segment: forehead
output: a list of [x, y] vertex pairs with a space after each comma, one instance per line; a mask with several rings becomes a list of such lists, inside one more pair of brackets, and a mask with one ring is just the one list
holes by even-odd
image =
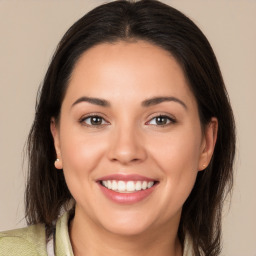
[[67, 97], [72, 96], [73, 99], [83, 96], [94, 96], [112, 99], [115, 95], [115, 99], [125, 102], [130, 98], [133, 100], [141, 100], [155, 96], [163, 96], [167, 95], [177, 97], [187, 98], [187, 100], [193, 100], [193, 95], [190, 90], [181, 66], [169, 52], [159, 47], [144, 41], [128, 42], [120, 41], [113, 43], [102, 43], [91, 48], [84, 53], [77, 62], [73, 70], [67, 92]]

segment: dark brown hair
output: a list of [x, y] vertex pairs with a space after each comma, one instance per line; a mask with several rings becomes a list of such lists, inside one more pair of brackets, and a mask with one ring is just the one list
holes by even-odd
[[136, 40], [144, 40], [160, 47], [170, 52], [180, 64], [197, 101], [202, 128], [208, 123], [212, 117], [216, 117], [219, 123], [218, 136], [213, 156], [209, 166], [203, 171], [198, 173], [195, 185], [189, 197], [184, 204], [178, 234], [182, 243], [186, 234], [191, 235], [195, 255], [215, 256], [220, 254], [221, 222], [221, 216], [223, 201], [226, 195], [232, 188], [233, 175], [232, 170], [235, 151], [235, 126], [231, 107], [219, 67], [213, 51], [207, 39], [196, 25], [182, 13], [167, 5], [154, 0], [130, 1], [121, 0], [102, 5], [94, 9], [77, 21], [66, 33], [61, 40], [53, 57], [38, 95], [35, 118], [28, 140], [29, 172], [25, 196], [26, 206], [26, 217], [28, 224], [45, 223], [48, 229], [51, 229], [53, 221], [57, 219], [60, 210], [72, 197], [66, 185], [63, 173], [55, 169], [54, 164], [56, 156], [52, 136], [50, 130], [50, 122], [52, 117], [58, 119], [62, 102], [66, 91], [73, 68], [80, 56], [91, 47], [104, 42], [110, 42]]

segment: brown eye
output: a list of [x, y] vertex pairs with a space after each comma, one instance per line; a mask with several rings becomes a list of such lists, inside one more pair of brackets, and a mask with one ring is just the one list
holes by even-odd
[[148, 123], [149, 124], [159, 126], [163, 126], [167, 125], [171, 123], [175, 123], [175, 120], [174, 119], [164, 115], [160, 115], [158, 116], [157, 116], [151, 119]]
[[93, 125], [98, 125], [102, 124], [102, 118], [98, 117], [94, 116], [96, 117], [92, 117], [90, 118], [92, 126]]
[[164, 125], [168, 123], [168, 121], [169, 121], [167, 117], [161, 116], [157, 117], [156, 118], [156, 124], [160, 125]]
[[108, 124], [102, 117], [98, 116], [94, 115], [96, 116], [88, 116], [82, 119], [81, 122], [81, 123], [85, 123], [85, 125], [90, 126], [98, 126]]

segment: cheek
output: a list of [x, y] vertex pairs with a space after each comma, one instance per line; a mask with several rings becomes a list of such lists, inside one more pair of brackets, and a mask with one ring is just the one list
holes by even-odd
[[75, 198], [75, 195], [83, 194], [87, 189], [89, 189], [92, 183], [91, 182], [95, 177], [94, 171], [103, 155], [105, 146], [103, 143], [98, 143], [101, 139], [99, 135], [98, 136], [85, 134], [81, 128], [72, 128], [67, 125], [62, 129], [61, 134], [61, 153], [63, 165], [63, 169], [66, 181], [69, 189]]
[[197, 168], [200, 156], [201, 135], [199, 131], [187, 128], [188, 129], [179, 129], [167, 135], [160, 138], [159, 137], [152, 141], [150, 148], [151, 155], [155, 160], [167, 174], [170, 173], [174, 174], [175, 173], [179, 175], [180, 173], [191, 170], [197, 171]]
[[93, 133], [91, 134], [86, 133], [84, 128], [82, 126], [71, 124], [70, 125], [66, 122], [67, 125], [63, 126], [60, 134], [61, 148], [61, 153], [63, 160], [63, 169], [67, 168], [73, 171], [79, 170], [83, 166], [84, 169], [86, 164], [86, 169], [87, 173], [90, 169], [92, 169], [94, 164], [96, 164], [98, 160], [101, 156], [103, 151], [104, 145], [103, 143], [100, 143], [100, 141], [104, 141], [101, 135]]
[[[67, 136], [63, 132], [63, 138], [61, 148], [63, 160], [63, 170], [66, 182], [69, 190], [75, 200], [79, 205], [83, 205], [85, 208], [90, 209], [92, 203], [90, 198], [91, 193], [95, 188], [94, 183], [95, 175], [95, 171], [104, 151], [102, 143], [95, 143], [95, 140], [85, 136], [81, 136], [77, 133], [72, 133], [71, 135]], [[75, 136], [72, 134], [76, 134]]]
[[197, 170], [200, 153], [200, 148], [201, 134], [195, 131], [193, 132], [187, 132], [186, 130], [182, 132], [173, 133], [163, 139], [156, 141], [152, 144], [151, 151], [151, 155], [155, 162], [158, 166], [162, 172], [162, 176], [167, 193], [164, 194], [162, 200], [167, 200], [174, 203], [170, 207], [174, 206], [181, 207], [189, 195], [194, 185], [197, 176], [198, 170]]

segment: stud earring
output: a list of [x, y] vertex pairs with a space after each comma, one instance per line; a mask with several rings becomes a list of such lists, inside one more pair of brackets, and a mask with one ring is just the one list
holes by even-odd
[[62, 169], [62, 164], [59, 158], [57, 158], [54, 163], [55, 168], [58, 169]]

